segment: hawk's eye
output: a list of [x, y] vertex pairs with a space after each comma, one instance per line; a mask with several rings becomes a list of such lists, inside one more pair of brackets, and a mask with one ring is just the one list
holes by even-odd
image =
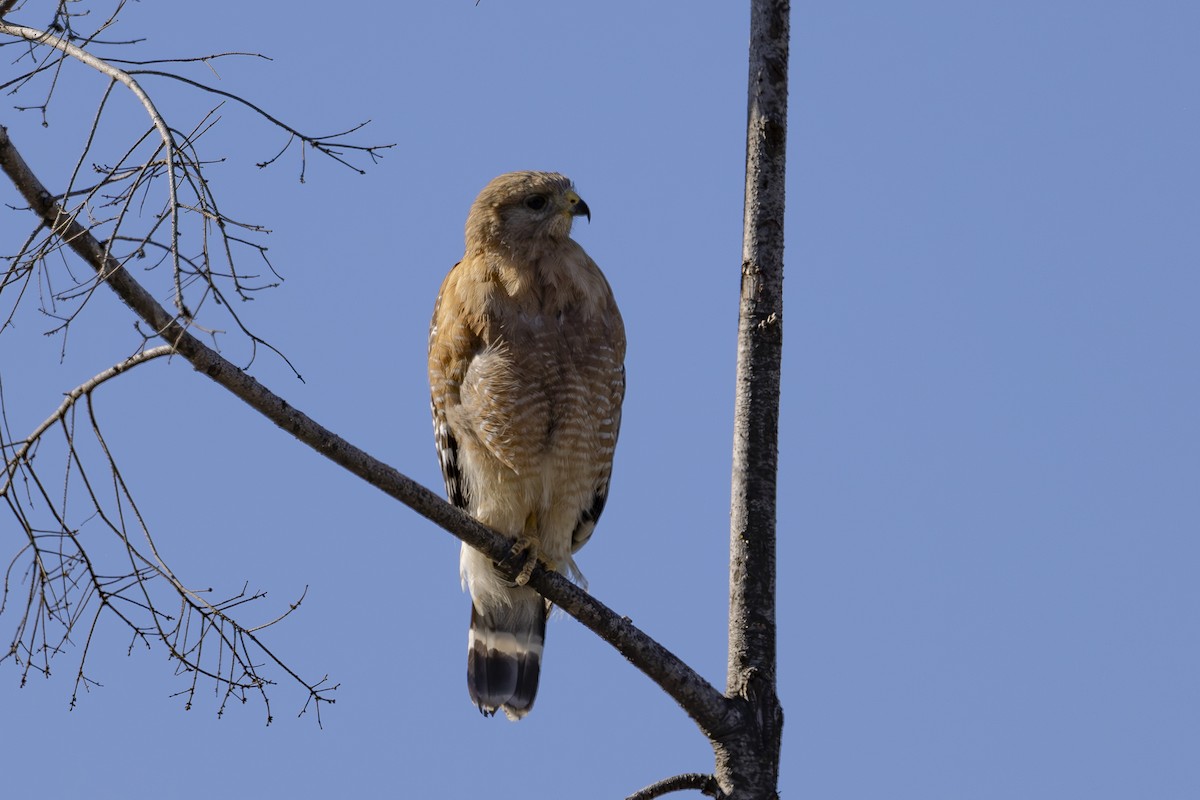
[[534, 210], [541, 210], [546, 206], [547, 200], [545, 196], [539, 194], [535, 194], [525, 198], [524, 205], [528, 208]]

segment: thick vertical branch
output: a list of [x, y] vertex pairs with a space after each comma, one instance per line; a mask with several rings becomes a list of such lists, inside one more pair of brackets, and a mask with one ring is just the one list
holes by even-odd
[[787, 89], [790, 3], [786, 0], [751, 0], [745, 212], [736, 387], [731, 517], [729, 655], [726, 695], [746, 703], [748, 728], [716, 744], [717, 776], [722, 789], [730, 798], [762, 800], [776, 797], [783, 712], [776, 697], [775, 540], [779, 399], [781, 367]]

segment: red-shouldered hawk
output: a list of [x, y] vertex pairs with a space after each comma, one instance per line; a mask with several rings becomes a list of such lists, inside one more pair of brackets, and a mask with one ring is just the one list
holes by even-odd
[[549, 605], [526, 582], [537, 557], [564, 574], [582, 580], [571, 555], [587, 542], [605, 505], [625, 388], [623, 323], [609, 285], [597, 265], [570, 236], [574, 216], [591, 214], [568, 178], [555, 173], [519, 172], [497, 176], [478, 194], [466, 221], [466, 254], [444, 279], [434, 310], [429, 342], [429, 371], [436, 444], [449, 499], [483, 523], [514, 538], [514, 555], [528, 559], [514, 582], [501, 577], [490, 559], [464, 544], [459, 569], [472, 600], [468, 661], [468, 686], [471, 699], [486, 716], [501, 708], [511, 720], [520, 719], [531, 709], [536, 692]]

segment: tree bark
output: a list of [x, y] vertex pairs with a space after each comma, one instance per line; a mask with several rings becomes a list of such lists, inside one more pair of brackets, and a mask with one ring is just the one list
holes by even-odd
[[751, 0], [744, 240], [738, 338], [731, 515], [729, 654], [726, 695], [743, 704], [745, 727], [715, 742], [717, 780], [729, 800], [768, 800], [777, 796], [783, 714], [776, 695], [775, 538], [779, 400], [781, 365], [787, 91], [790, 3], [786, 0]]

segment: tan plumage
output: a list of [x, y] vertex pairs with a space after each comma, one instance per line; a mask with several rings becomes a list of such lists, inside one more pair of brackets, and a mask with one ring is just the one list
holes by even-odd
[[[429, 371], [436, 443], [449, 498], [480, 521], [509, 536], [561, 572], [582, 579], [571, 556], [588, 540], [606, 501], [624, 391], [625, 330], [610, 287], [594, 261], [569, 237], [574, 216], [591, 213], [566, 177], [555, 173], [519, 172], [498, 176], [483, 189], [471, 208], [466, 225], [466, 254], [444, 279], [435, 307], [429, 343]], [[460, 570], [473, 602], [467, 680], [472, 700], [487, 715], [501, 707], [511, 720], [523, 717], [534, 703], [548, 607], [532, 588], [501, 578], [488, 558], [463, 545]]]

